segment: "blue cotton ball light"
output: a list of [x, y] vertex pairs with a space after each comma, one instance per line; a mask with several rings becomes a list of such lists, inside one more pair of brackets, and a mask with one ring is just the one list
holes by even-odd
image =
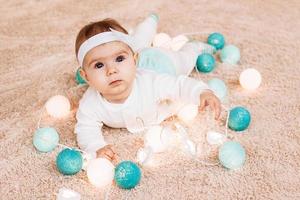
[[240, 58], [240, 51], [236, 46], [232, 45], [227, 45], [221, 50], [220, 57], [222, 62], [224, 63], [233, 64], [237, 64], [239, 62]]
[[251, 116], [249, 111], [246, 108], [242, 107], [236, 107], [230, 110], [230, 111], [228, 123], [229, 128], [235, 131], [242, 131], [248, 128], [249, 125], [251, 120]]
[[82, 84], [86, 84], [86, 81], [81, 77], [80, 72], [80, 68], [78, 68], [76, 72], [75, 79], [77, 83], [77, 84], [81, 85]]
[[208, 81], [208, 85], [210, 88], [216, 95], [221, 101], [223, 101], [227, 94], [227, 88], [224, 82], [224, 81], [221, 80], [217, 78], [214, 78]]
[[59, 171], [60, 172], [65, 175], [73, 175], [80, 171], [82, 167], [83, 163], [83, 159], [81, 154], [79, 151], [72, 149], [70, 149], [66, 148], [59, 153], [56, 159], [56, 165]]
[[215, 59], [211, 54], [207, 53], [202, 53], [202, 54], [198, 56], [196, 63], [196, 69], [199, 71], [197, 72], [207, 73], [211, 72], [215, 67]]
[[34, 135], [33, 140], [33, 144], [37, 150], [41, 151], [42, 152], [49, 152], [53, 150], [58, 144], [59, 140], [59, 136], [57, 132], [54, 128], [48, 127], [46, 127], [37, 129]]
[[237, 169], [241, 167], [245, 162], [246, 158], [246, 154], [245, 150], [242, 146], [242, 145], [237, 142], [232, 141], [228, 141], [223, 144], [219, 150], [219, 151], [218, 155], [220, 163], [225, 167], [229, 169]]
[[127, 189], [131, 189], [135, 187], [140, 181], [141, 177], [141, 171], [137, 164], [133, 163], [135, 162], [127, 161], [123, 161], [116, 166], [115, 170], [115, 174], [114, 179], [116, 183], [120, 188]]
[[216, 32], [211, 34], [210, 34], [207, 40], [207, 43], [213, 46], [218, 50], [223, 48], [225, 44], [225, 39], [223, 35], [220, 33]]

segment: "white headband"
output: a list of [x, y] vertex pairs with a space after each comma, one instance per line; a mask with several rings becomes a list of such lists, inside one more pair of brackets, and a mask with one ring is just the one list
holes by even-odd
[[78, 51], [77, 59], [78, 59], [80, 66], [82, 66], [85, 55], [92, 49], [97, 46], [108, 42], [117, 41], [121, 41], [127, 44], [134, 51], [136, 50], [135, 43], [133, 37], [127, 34], [111, 29], [110, 28], [111, 31], [100, 33], [96, 35], [95, 35], [84, 42], [83, 42]]

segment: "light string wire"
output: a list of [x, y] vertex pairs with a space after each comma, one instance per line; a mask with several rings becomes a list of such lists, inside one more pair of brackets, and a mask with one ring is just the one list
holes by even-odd
[[[194, 155], [190, 152], [189, 152], [193, 158], [194, 159], [204, 165], [208, 166], [212, 166], [219, 165], [219, 161], [215, 162], [209, 162], [202, 160], [197, 157], [198, 147], [196, 143], [196, 152]], [[186, 130], [183, 126], [176, 122], [174, 123], [175, 116], [173, 114], [171, 117], [171, 121], [173, 121], [173, 126], [175, 126], [178, 132], [182, 128], [185, 133], [183, 133], [185, 137], [185, 141], [184, 142], [181, 138], [181, 143], [185, 142], [188, 140], [190, 140], [191, 141], [188, 136]], [[230, 109], [225, 106], [226, 105], [221, 104], [221, 108], [222, 108], [228, 113], [226, 113], [225, 132], [225, 138], [228, 139], [232, 139], [228, 134], [228, 123], [230, 111]], [[146, 126], [143, 119], [141, 117], [137, 117], [136, 120], [137, 123], [140, 124], [141, 128], [143, 131], [144, 132], [150, 129], [151, 127], [159, 125], [160, 124], [154, 124], [148, 125]], [[166, 127], [167, 126], [162, 126], [162, 128], [160, 131], [160, 141], [164, 142], [163, 141], [162, 135]], [[156, 115], [156, 119], [158, 119], [158, 115]], [[209, 149], [208, 153], [210, 151]]]

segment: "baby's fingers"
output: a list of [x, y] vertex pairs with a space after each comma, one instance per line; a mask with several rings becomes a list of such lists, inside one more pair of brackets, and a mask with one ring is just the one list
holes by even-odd
[[200, 102], [199, 111], [203, 111], [205, 108], [206, 104], [206, 100], [204, 98], [200, 98]]
[[215, 114], [215, 118], [216, 120], [219, 119], [221, 112], [221, 107], [219, 103], [217, 102], [215, 102], [214, 105]]

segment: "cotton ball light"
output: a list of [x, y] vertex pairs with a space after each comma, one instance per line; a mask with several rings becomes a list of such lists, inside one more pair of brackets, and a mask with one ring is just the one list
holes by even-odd
[[195, 156], [197, 152], [197, 148], [194, 142], [189, 139], [185, 139], [187, 140], [183, 141], [183, 150], [193, 156]]
[[171, 38], [168, 34], [164, 33], [160, 33], [156, 34], [153, 40], [153, 46], [155, 47], [159, 47], [170, 48], [170, 44], [172, 39]]
[[216, 95], [219, 99], [223, 101], [227, 94], [227, 88], [224, 82], [224, 81], [221, 80], [217, 78], [214, 78], [208, 81], [208, 85], [210, 88]]
[[73, 190], [66, 188], [62, 187], [64, 188], [60, 188], [59, 190], [59, 194], [58, 192], [57, 199], [55, 200], [79, 200], [81, 199], [81, 195], [77, 192]]
[[135, 187], [140, 182], [141, 178], [141, 171], [139, 167], [134, 162], [128, 161], [123, 161], [117, 165], [115, 169], [115, 172], [114, 179], [116, 183], [120, 188], [127, 189], [131, 189]]
[[82, 168], [83, 163], [83, 159], [81, 154], [79, 151], [72, 149], [70, 149], [66, 148], [59, 153], [56, 159], [56, 165], [58, 169], [62, 174], [67, 175], [73, 175], [79, 172]]
[[228, 124], [229, 128], [235, 131], [242, 131], [248, 128], [249, 125], [251, 120], [251, 116], [249, 111], [246, 108], [242, 107], [236, 107], [230, 110]]
[[92, 184], [97, 187], [103, 187], [112, 183], [114, 176], [114, 170], [115, 168], [113, 164], [108, 160], [104, 158], [96, 158], [98, 159], [94, 159], [89, 162], [87, 168], [87, 175], [90, 182]]
[[218, 50], [223, 48], [225, 44], [225, 39], [223, 35], [220, 33], [216, 32], [211, 34], [210, 34], [207, 40], [207, 43], [213, 46]]
[[192, 121], [198, 114], [198, 105], [192, 104], [188, 104], [184, 106], [179, 110], [179, 112], [177, 114], [178, 118], [186, 123], [188, 123]]
[[229, 169], [236, 169], [241, 167], [244, 163], [246, 159], [246, 154], [245, 150], [242, 146], [242, 145], [237, 142], [232, 141], [228, 141], [223, 144], [219, 150], [218, 156], [221, 164], [225, 167]]
[[173, 135], [174, 135], [170, 129], [171, 128], [159, 126], [153, 126], [146, 132], [145, 137], [145, 146], [147, 146], [151, 148], [154, 153], [157, 153], [165, 151], [171, 144], [172, 143]]
[[236, 46], [232, 45], [227, 45], [221, 50], [220, 57], [222, 62], [224, 63], [233, 64], [237, 64], [239, 62], [240, 58], [240, 51]]
[[81, 85], [82, 84], [86, 84], [86, 81], [81, 77], [80, 72], [80, 68], [78, 68], [76, 72], [75, 79], [77, 83], [77, 84]]
[[206, 138], [208, 143], [212, 145], [219, 145], [225, 142], [226, 138], [225, 135], [214, 131], [209, 131], [207, 134]]
[[196, 62], [196, 68], [198, 72], [207, 73], [213, 71], [214, 67], [215, 69], [215, 63], [216, 65], [215, 59], [211, 54], [207, 53], [203, 53], [199, 55]]
[[137, 162], [141, 164], [147, 164], [147, 163], [150, 159], [153, 152], [152, 148], [150, 147], [146, 147], [144, 148], [140, 148], [137, 153]]
[[64, 117], [69, 114], [70, 108], [70, 103], [68, 99], [64, 96], [60, 95], [57, 95], [52, 97], [47, 101], [45, 106], [47, 111], [50, 116], [59, 118]]
[[37, 129], [34, 135], [33, 140], [33, 144], [37, 150], [41, 151], [42, 152], [49, 152], [53, 150], [58, 144], [59, 140], [59, 136], [57, 132], [54, 128], [48, 127], [46, 127]]
[[179, 35], [175, 37], [174, 37], [171, 42], [171, 48], [173, 51], [177, 51], [186, 44], [189, 40], [185, 35]]
[[242, 87], [249, 90], [253, 90], [258, 88], [260, 86], [262, 78], [261, 75], [256, 69], [252, 68], [249, 68], [245, 70], [240, 74], [239, 81]]

